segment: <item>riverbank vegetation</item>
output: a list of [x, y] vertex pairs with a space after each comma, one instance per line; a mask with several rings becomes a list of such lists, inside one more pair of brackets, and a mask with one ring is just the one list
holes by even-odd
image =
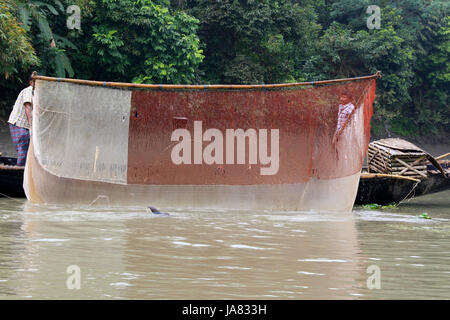
[[[44, 75], [98, 80], [146, 83], [225, 83], [270, 83], [323, 80], [372, 74], [381, 69], [383, 77], [378, 83], [373, 122], [374, 134], [387, 131], [407, 136], [450, 133], [449, 89], [450, 85], [450, 1], [440, 0], [220, 0], [0, 0], [0, 117], [5, 118], [9, 113], [15, 98], [32, 70]], [[380, 8], [379, 14], [366, 9], [375, 5]], [[80, 9], [78, 18], [74, 5]]]

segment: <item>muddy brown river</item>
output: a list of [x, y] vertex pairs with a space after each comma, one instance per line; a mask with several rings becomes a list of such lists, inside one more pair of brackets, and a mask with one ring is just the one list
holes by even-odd
[[[357, 207], [350, 213], [202, 210], [175, 208], [160, 208], [169, 213], [169, 217], [154, 217], [142, 207], [86, 207], [34, 205], [23, 199], [0, 198], [0, 298], [5, 299], [450, 299], [450, 191], [406, 201], [397, 208], [373, 210]], [[432, 219], [418, 217], [425, 211]]]

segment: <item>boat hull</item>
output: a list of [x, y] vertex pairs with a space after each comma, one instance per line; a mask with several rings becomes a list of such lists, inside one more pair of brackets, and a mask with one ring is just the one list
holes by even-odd
[[23, 167], [19, 167], [15, 166], [17, 159], [14, 158], [0, 157], [0, 196], [15, 197], [24, 197], [25, 195], [23, 187], [23, 177], [24, 171]]
[[405, 179], [400, 179], [393, 177], [385, 177], [361, 178], [355, 202], [356, 205], [375, 204], [384, 205], [398, 203], [404, 200], [425, 195], [445, 191], [450, 189], [450, 178], [446, 177], [439, 172], [431, 174], [426, 178], [421, 179], [417, 181]]

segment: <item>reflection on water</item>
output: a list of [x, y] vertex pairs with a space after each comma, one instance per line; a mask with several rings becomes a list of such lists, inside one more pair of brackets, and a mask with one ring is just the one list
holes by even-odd
[[[105, 299], [119, 298], [130, 299], [386, 299], [450, 298], [450, 225], [449, 192], [415, 199], [403, 204], [397, 209], [374, 211], [357, 208], [351, 213], [326, 213], [183, 210], [179, 208], [159, 208], [171, 213], [171, 217], [159, 217], [151, 215], [142, 207], [113, 208], [105, 207], [71, 207], [28, 204], [25, 200], [0, 198], [0, 298]], [[81, 269], [81, 290], [68, 290], [66, 283], [69, 276], [66, 268], [75, 264]], [[379, 266], [381, 273], [381, 290], [367, 289], [367, 268], [372, 265]], [[425, 211], [433, 218], [427, 221], [417, 216]]]

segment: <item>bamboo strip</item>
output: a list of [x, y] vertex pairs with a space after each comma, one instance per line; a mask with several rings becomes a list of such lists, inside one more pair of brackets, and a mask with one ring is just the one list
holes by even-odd
[[388, 161], [389, 163], [390, 161], [390, 159], [377, 152], [376, 153], [374, 152], [369, 152], [368, 155], [372, 157], [370, 159], [369, 157], [369, 162], [372, 159], [384, 159]]
[[378, 165], [379, 164], [373, 164], [373, 163], [369, 165], [370, 170], [373, 171], [381, 173], [390, 173], [390, 171], [386, 172], [386, 171], [383, 167]]
[[386, 147], [377, 145], [373, 143], [369, 145], [369, 148], [375, 150], [379, 150], [386, 154], [390, 156], [408, 156], [415, 157], [420, 156], [425, 154], [424, 152], [414, 151], [412, 151], [408, 152], [394, 149], [390, 149]]
[[389, 174], [371, 173], [362, 173], [361, 176], [361, 178], [366, 179], [376, 178], [380, 177], [384, 177], [397, 179], [408, 180], [416, 182], [418, 182], [421, 180], [409, 177], [394, 175]]
[[[385, 167], [383, 163], [376, 160], [372, 160], [369, 164], [369, 166], [372, 165], [374, 165], [383, 170], [383, 172], [403, 172], [401, 171], [405, 169], [405, 166], [404, 165], [398, 166], [393, 167], [388, 165]], [[412, 166], [413, 169], [425, 171], [427, 170], [427, 166], [425, 165], [422, 165], [418, 166]], [[405, 172], [407, 171], [406, 169]]]
[[[371, 167], [370, 170], [372, 172], [376, 172], [382, 174], [386, 174], [393, 175], [391, 174], [398, 175], [400, 174], [397, 172], [386, 172], [380, 169], [381, 168]], [[414, 172], [409, 171], [401, 175], [404, 176], [420, 177], [418, 178], [423, 177], [425, 176], [421, 175], [420, 175]]]
[[[407, 168], [409, 170], [404, 170], [405, 168], [405, 166], [399, 167], [387, 167], [387, 168], [381, 163], [376, 161], [372, 161], [369, 165], [369, 168], [374, 167], [376, 167], [384, 173], [396, 173], [401, 174], [399, 173], [404, 173], [403, 170], [406, 172], [411, 169]], [[415, 166], [411, 168], [413, 168], [419, 171], [427, 172], [427, 166]]]
[[390, 157], [385, 155], [382, 151], [378, 150], [375, 150], [369, 149], [368, 152], [370, 155], [377, 156], [380, 158], [384, 158], [389, 160], [390, 158]]
[[363, 80], [381, 78], [381, 73], [379, 70], [376, 74], [368, 76], [330, 80], [317, 81], [311, 82], [287, 83], [282, 84], [240, 85], [182, 85], [160, 84], [140, 84], [132, 83], [110, 82], [95, 81], [87, 80], [63, 78], [59, 78], [35, 75], [33, 75], [33, 80], [39, 80], [59, 82], [67, 82], [87, 85], [111, 87], [132, 88], [162, 89], [195, 89], [199, 90], [208, 89], [262, 89], [283, 88], [303, 86], [312, 86], [316, 85], [338, 83], [343, 82]]
[[[371, 157], [367, 160], [369, 161], [373, 158], [374, 159], [379, 159], [379, 160], [383, 159], [383, 161], [385, 161], [389, 163], [391, 163], [398, 164], [392, 160], [396, 160], [394, 158], [390, 157], [383, 156], [382, 154], [376, 154], [370, 151], [368, 154]], [[410, 161], [415, 161], [417, 158], [413, 159], [410, 160], [408, 159], [402, 159], [407, 162]]]
[[[396, 162], [391, 164], [391, 167], [396, 169], [403, 168], [404, 168], [404, 165], [403, 165], [398, 162]], [[422, 163], [414, 165], [411, 164], [412, 167], [421, 167], [419, 168], [423, 167], [426, 168], [426, 164]], [[406, 162], [409, 164], [411, 163]]]
[[[412, 166], [426, 166], [426, 162], [422, 162], [416, 163], [417, 162], [412, 162], [404, 161], [407, 163]], [[404, 167], [404, 165], [403, 165], [399, 162], [395, 160], [396, 161], [391, 161], [391, 166], [394, 167]]]
[[384, 158], [380, 158], [376, 157], [372, 159], [369, 163], [377, 163], [383, 167], [387, 168], [385, 169], [390, 169], [391, 167], [390, 162], [385, 160]]
[[419, 154], [424, 154], [424, 152], [419, 150], [408, 150], [410, 151], [398, 149], [388, 147], [384, 145], [377, 144], [377, 142], [374, 142], [370, 145], [377, 147], [375, 148], [381, 149], [385, 151], [389, 152], [392, 154], [412, 154], [410, 155]]
[[[411, 164], [411, 167], [415, 168], [416, 169], [417, 169], [415, 165], [419, 163], [421, 161], [427, 158], [425, 157], [427, 156], [423, 156], [419, 158]], [[406, 167], [405, 169], [403, 169], [401, 173], [400, 174], [400, 175], [408, 170]], [[425, 168], [426, 170], [426, 165]]]
[[23, 170], [24, 167], [19, 166], [9, 165], [0, 164], [0, 170], [15, 170], [13, 171]]
[[[395, 174], [405, 176], [424, 176], [422, 175], [421, 175], [412, 171], [407, 171], [401, 174], [400, 173], [399, 171], [393, 171], [388, 173], [393, 174]], [[422, 172], [426, 177], [427, 173], [426, 171], [419, 171]]]
[[368, 152], [371, 153], [378, 152], [385, 157], [390, 159], [399, 157], [400, 158], [413, 161], [417, 160], [419, 156], [420, 157], [425, 156], [425, 154], [421, 153], [412, 155], [406, 154], [388, 154], [382, 151], [375, 149], [371, 149], [369, 146]]
[[[395, 167], [391, 169], [393, 170], [391, 171], [401, 172], [405, 171], [406, 173], [405, 167]], [[413, 168], [417, 170], [419, 170], [426, 171], [427, 167], [428, 166], [410, 166]], [[406, 168], [406, 169], [410, 170], [407, 168]]]
[[388, 164], [390, 163], [383, 163], [381, 160], [377, 159], [372, 159], [372, 161], [368, 164], [375, 164], [379, 166], [380, 168], [384, 168], [385, 171], [389, 171], [393, 168]]
[[387, 158], [390, 158], [391, 156], [392, 155], [380, 149], [375, 148], [371, 146], [370, 145], [368, 151], [371, 152], [378, 152], [382, 155]]
[[419, 171], [418, 171], [413, 168], [408, 164], [400, 159], [397, 158], [397, 162], [398, 161], [403, 164], [411, 170], [426, 178], [427, 176], [423, 173]]
[[439, 156], [434, 159], [439, 160], [440, 160], [445, 158], [449, 156], [450, 156], [450, 152]]
[[[409, 171], [401, 175], [403, 176], [407, 176], [421, 178], [426, 178], [428, 177], [425, 173], [424, 175], [420, 174], [420, 175], [416, 173]], [[395, 173], [391, 173], [394, 174], [399, 175], [397, 172], [393, 172]]]
[[371, 160], [372, 159], [379, 159], [379, 160], [383, 159], [384, 161], [391, 162], [389, 158], [385, 157], [379, 153], [368, 152], [369, 156], [372, 156]]
[[370, 172], [373, 173], [388, 174], [390, 173], [386, 173], [379, 169], [373, 166], [370, 166], [369, 169]]
[[[393, 171], [395, 172], [387, 172], [385, 171], [381, 168], [375, 166], [371, 166], [367, 169], [371, 172], [373, 172], [381, 174], [395, 175], [399, 175], [399, 172]], [[414, 172], [408, 171], [401, 175], [404, 176], [421, 177], [427, 177], [426, 175], [422, 174], [418, 174]]]
[[369, 158], [368, 156], [368, 161], [366, 162], [370, 163], [379, 153], [379, 151], [374, 152], [370, 152], [370, 148], [368, 154]]
[[[396, 156], [388, 157], [381, 155], [378, 157], [375, 158], [384, 158], [386, 162], [387, 161], [391, 163], [396, 163], [396, 158], [400, 158], [404, 161], [409, 163], [413, 163], [418, 161], [418, 159], [425, 160], [422, 162], [427, 162], [426, 157], [425, 155], [422, 156], [418, 158], [418, 157], [411, 158], [409, 157]], [[374, 152], [370, 150], [369, 150], [368, 154], [369, 156], [373, 156], [374, 154]]]

